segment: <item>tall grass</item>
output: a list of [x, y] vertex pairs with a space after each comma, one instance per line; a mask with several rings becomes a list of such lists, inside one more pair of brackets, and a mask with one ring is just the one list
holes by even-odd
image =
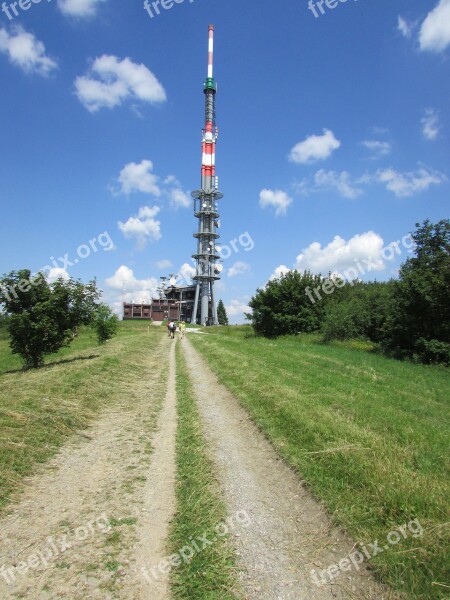
[[401, 363], [362, 350], [319, 344], [311, 337], [281, 338], [275, 341], [252, 337], [248, 328], [211, 328], [211, 335], [191, 338], [222, 382], [232, 391], [285, 460], [296, 469], [315, 495], [326, 505], [335, 522], [348, 530], [354, 539], [364, 544], [385, 541], [389, 532], [416, 518], [424, 529], [422, 537], [409, 537], [375, 557], [372, 562], [380, 578], [396, 589], [406, 591], [409, 598], [428, 599], [448, 598], [450, 576], [448, 568], [448, 501], [450, 490], [448, 469], [450, 376], [449, 369]]

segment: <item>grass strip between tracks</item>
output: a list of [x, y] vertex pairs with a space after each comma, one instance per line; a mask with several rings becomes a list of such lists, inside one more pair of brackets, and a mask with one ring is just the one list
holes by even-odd
[[171, 526], [170, 547], [175, 563], [180, 563], [171, 571], [171, 583], [173, 595], [176, 600], [230, 600], [238, 597], [235, 592], [236, 586], [236, 574], [234, 556], [226, 526], [227, 518], [226, 510], [221, 498], [221, 491], [214, 473], [214, 468], [206, 446], [196, 402], [185, 361], [182, 352], [181, 341], [177, 343], [176, 362], [176, 382], [178, 413], [178, 428], [176, 441], [177, 457], [177, 513]]

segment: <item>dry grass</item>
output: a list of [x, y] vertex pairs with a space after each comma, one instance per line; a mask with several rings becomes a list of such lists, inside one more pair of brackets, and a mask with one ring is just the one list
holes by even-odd
[[[5, 510], [8, 504], [21, 488], [23, 478], [34, 473], [37, 465], [45, 462], [73, 435], [89, 436], [88, 432], [83, 431], [100, 410], [112, 406], [128, 392], [130, 384], [137, 378], [145, 377], [150, 367], [148, 356], [160, 338], [160, 332], [155, 328], [147, 329], [147, 324], [131, 324], [123, 323], [119, 335], [104, 346], [98, 348], [94, 337], [87, 331], [82, 332], [74, 344], [49, 360], [50, 364], [38, 370], [25, 371], [19, 370], [0, 375], [1, 390], [0, 397], [0, 512]], [[8, 349], [3, 346], [2, 363], [10, 365], [13, 361]]]

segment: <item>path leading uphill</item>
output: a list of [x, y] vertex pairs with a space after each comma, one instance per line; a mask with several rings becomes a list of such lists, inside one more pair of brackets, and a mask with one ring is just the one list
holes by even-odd
[[316, 584], [311, 577], [311, 569], [322, 570], [346, 557], [354, 544], [337, 529], [332, 527], [323, 509], [304, 488], [297, 475], [282, 462], [233, 397], [218, 381], [188, 339], [171, 341], [163, 331], [158, 345], [149, 356], [148, 380], [130, 380], [128, 392], [118, 405], [100, 415], [88, 430], [75, 437], [36, 475], [28, 479], [20, 500], [0, 522], [0, 599], [21, 598], [36, 600], [170, 600], [169, 574], [159, 570], [155, 579], [152, 569], [168, 554], [167, 539], [169, 524], [175, 512], [175, 440], [177, 423], [175, 379], [175, 348], [178, 343], [183, 348], [203, 421], [205, 434], [230, 517], [244, 511], [248, 518], [235, 524], [232, 540], [237, 553], [243, 592], [240, 600], [384, 600], [395, 598], [378, 585], [363, 565], [336, 578], [333, 583]]
[[338, 600], [351, 599], [384, 600], [396, 598], [377, 583], [363, 565], [342, 574], [331, 582], [322, 583], [317, 574], [318, 586], [311, 575], [312, 570], [320, 571], [345, 559], [352, 550], [354, 544], [338, 529], [333, 527], [323, 508], [303, 486], [297, 475], [279, 459], [273, 448], [252, 422], [237, 401], [218, 380], [187, 339], [183, 346], [206, 432], [218, 470], [229, 514], [245, 511], [251, 519], [251, 526], [242, 526], [234, 539], [242, 575], [242, 585], [249, 600]]

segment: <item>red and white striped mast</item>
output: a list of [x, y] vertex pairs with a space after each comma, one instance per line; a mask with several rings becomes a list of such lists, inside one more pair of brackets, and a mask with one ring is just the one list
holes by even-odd
[[200, 301], [200, 324], [218, 324], [217, 309], [214, 291], [214, 282], [220, 278], [219, 274], [222, 269], [222, 265], [217, 263], [220, 257], [216, 252], [215, 242], [220, 237], [216, 230], [220, 227], [218, 221], [219, 215], [217, 201], [224, 196], [218, 190], [218, 180], [215, 174], [215, 152], [218, 133], [215, 122], [215, 98], [217, 89], [213, 76], [214, 26], [209, 24], [208, 33], [208, 74], [204, 85], [205, 103], [205, 126], [202, 133], [202, 154], [201, 189], [191, 193], [194, 199], [194, 214], [199, 219], [198, 230], [194, 235], [197, 240], [197, 253], [192, 256], [196, 259], [196, 274], [193, 278], [196, 282], [196, 290], [192, 322], [198, 322], [197, 314]]

